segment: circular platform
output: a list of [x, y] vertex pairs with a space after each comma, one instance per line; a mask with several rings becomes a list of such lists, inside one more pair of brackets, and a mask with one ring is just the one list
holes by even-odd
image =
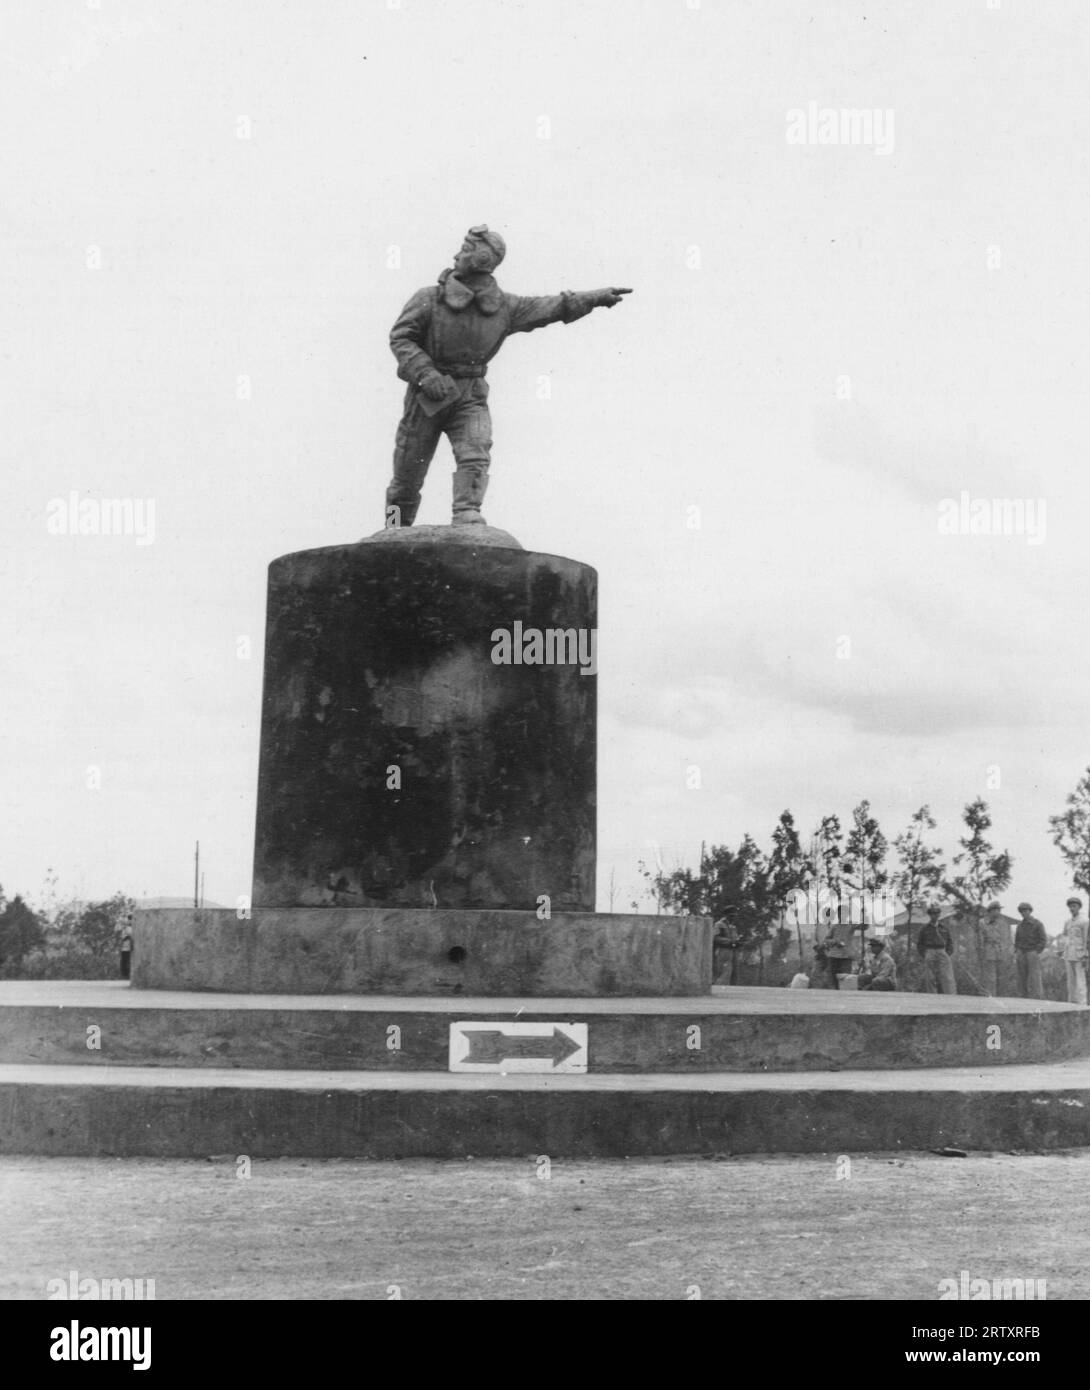
[[[123, 983], [0, 981], [0, 1152], [80, 1155], [449, 1157], [548, 1154], [558, 1157], [775, 1152], [859, 1153], [871, 1149], [1052, 1149], [1090, 1144], [1090, 1009], [1015, 1000], [901, 995], [866, 998], [766, 989], [736, 990], [734, 998], [616, 999], [375, 998], [157, 993]], [[558, 1033], [579, 1038], [579, 1065], [566, 1045], [550, 1057], [549, 1039]], [[470, 1029], [488, 1047], [458, 1048]], [[515, 1075], [501, 1038], [524, 1068]], [[527, 1051], [529, 1035], [545, 1043]]]
[[[0, 1061], [422, 1072], [449, 1071], [451, 1021], [577, 1023], [587, 1028], [587, 1070], [592, 1073], [787, 1073], [956, 1067], [986, 1068], [1047, 1063], [1090, 1057], [1090, 1008], [1032, 1001], [904, 994], [880, 996], [738, 988], [729, 997], [642, 998], [304, 995], [145, 990], [117, 982], [0, 982]], [[100, 1026], [105, 1040], [102, 1050], [88, 1050], [86, 1028]], [[391, 1025], [399, 1029], [397, 1049], [389, 1047]]]

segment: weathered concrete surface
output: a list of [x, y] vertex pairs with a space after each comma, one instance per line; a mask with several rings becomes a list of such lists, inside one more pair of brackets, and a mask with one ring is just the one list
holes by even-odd
[[383, 1158], [548, 1155], [553, 1158], [776, 1152], [855, 1152], [872, 1148], [1049, 1150], [1090, 1144], [1090, 1061], [1035, 1067], [958, 1071], [782, 1074], [778, 1076], [453, 1076], [135, 1068], [90, 1069], [72, 1066], [0, 1066], [0, 1152], [59, 1155], [185, 1157], [208, 1155]]
[[529, 912], [339, 908], [254, 909], [251, 920], [241, 920], [230, 910], [152, 909], [135, 913], [132, 984], [140, 988], [307, 994], [326, 993], [599, 997], [620, 996], [689, 996], [707, 993], [711, 984], [713, 927], [710, 919], [639, 915], [556, 913], [546, 922]]
[[597, 581], [593, 568], [561, 557], [465, 541], [473, 527], [452, 527], [442, 543], [419, 544], [385, 533], [373, 543], [323, 548], [284, 556], [270, 564], [253, 897], [255, 905], [533, 909], [546, 894], [554, 910], [592, 911], [595, 905], [596, 789], [596, 677], [565, 639], [553, 664], [495, 664], [496, 630], [579, 633], [596, 633]]
[[[449, 1059], [449, 1028], [452, 1020], [563, 1021], [588, 1025], [590, 1072], [647, 1073], [777, 1072], [910, 1067], [1022, 1065], [1090, 1054], [1090, 1010], [1063, 1005], [1034, 1006], [1029, 1001], [900, 996], [882, 1012], [873, 1006], [882, 996], [821, 994], [753, 989], [731, 991], [737, 997], [615, 1000], [276, 996], [141, 991], [122, 983], [0, 982], [0, 1063], [24, 1063], [415, 1072], [447, 1072]], [[91, 1027], [99, 1029], [97, 1049], [86, 1046]]]

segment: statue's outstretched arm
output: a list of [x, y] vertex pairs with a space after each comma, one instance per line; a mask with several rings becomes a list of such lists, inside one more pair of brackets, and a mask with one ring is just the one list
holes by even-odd
[[594, 291], [576, 292], [566, 291], [558, 295], [537, 297], [508, 295], [508, 300], [511, 310], [510, 332], [527, 332], [559, 321], [570, 323], [589, 314], [595, 307], [611, 307], [620, 302], [622, 296], [631, 293], [631, 289], [610, 287]]

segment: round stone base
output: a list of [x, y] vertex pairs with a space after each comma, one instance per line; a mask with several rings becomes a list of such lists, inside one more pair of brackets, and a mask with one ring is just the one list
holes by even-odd
[[539, 921], [532, 912], [337, 908], [254, 908], [251, 919], [242, 920], [231, 910], [151, 909], [135, 913], [132, 983], [137, 988], [251, 993], [585, 997], [691, 996], [709, 993], [712, 976], [712, 923], [710, 918], [556, 912], [548, 921]]
[[589, 565], [524, 549], [484, 524], [383, 531], [367, 542], [291, 553], [270, 564], [252, 902], [261, 908], [346, 907], [383, 909], [534, 910], [547, 897], [554, 912], [590, 912], [595, 904], [596, 573]]

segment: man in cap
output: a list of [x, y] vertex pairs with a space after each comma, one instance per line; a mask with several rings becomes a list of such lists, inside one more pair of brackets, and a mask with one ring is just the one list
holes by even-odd
[[1047, 933], [1042, 923], [1032, 915], [1033, 907], [1029, 902], [1022, 902], [1017, 906], [1021, 919], [1015, 930], [1014, 942], [1018, 995], [1024, 998], [1040, 999], [1044, 998], [1041, 969], [1041, 954], [1047, 945]]
[[868, 964], [869, 968], [861, 977], [860, 989], [887, 993], [896, 990], [897, 973], [895, 960], [886, 940], [878, 937], [868, 942], [868, 947], [872, 955]]
[[131, 977], [131, 965], [133, 942], [132, 919], [132, 911], [126, 913], [123, 919], [123, 928], [120, 941], [120, 978], [128, 981]]
[[[734, 905], [728, 905], [724, 912], [724, 916], [714, 922], [713, 951], [713, 983], [735, 984], [737, 972], [737, 955], [740, 944], [740, 938], [735, 918], [737, 910]], [[724, 982], [723, 975], [728, 976]]]
[[916, 944], [918, 953], [923, 958], [925, 991], [946, 994], [957, 993], [952, 961], [953, 941], [949, 929], [940, 923], [941, 909], [937, 904], [927, 908], [928, 922], [921, 928]]
[[1064, 925], [1060, 939], [1061, 953], [1065, 963], [1067, 979], [1067, 1002], [1085, 1005], [1087, 1001], [1086, 965], [1088, 946], [1088, 922], [1081, 914], [1082, 902], [1078, 897], [1072, 896], [1066, 902], [1070, 915]]
[[980, 947], [981, 983], [986, 993], [994, 997], [1000, 995], [1001, 968], [1010, 956], [1011, 939], [1009, 926], [1001, 914], [1001, 903], [993, 900], [988, 906], [986, 917], [981, 924]]
[[546, 297], [524, 297], [502, 292], [492, 275], [507, 251], [502, 237], [483, 224], [470, 228], [451, 268], [441, 272], [436, 285], [419, 290], [407, 303], [390, 332], [390, 346], [398, 362], [398, 376], [409, 384], [395, 444], [392, 479], [386, 494], [386, 527], [412, 526], [419, 506], [422, 485], [442, 433], [449, 438], [456, 462], [453, 490], [453, 524], [484, 523], [480, 509], [487, 485], [492, 440], [486, 376], [487, 365], [509, 334], [533, 330], [560, 321], [570, 324], [598, 307], [614, 307], [630, 289], [613, 287], [589, 292], [568, 292]]

